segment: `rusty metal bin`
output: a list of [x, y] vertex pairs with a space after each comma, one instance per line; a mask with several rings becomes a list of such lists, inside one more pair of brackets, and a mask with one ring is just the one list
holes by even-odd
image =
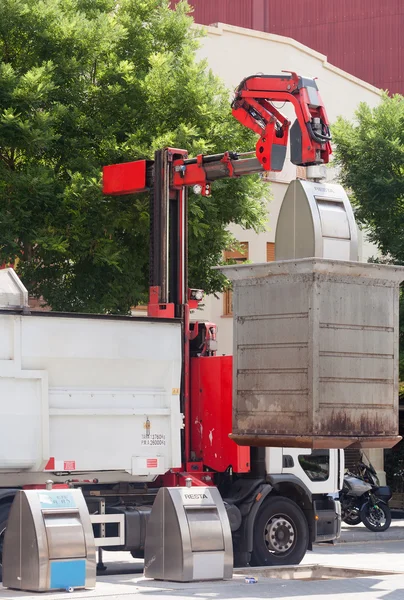
[[220, 267], [221, 271], [233, 282], [234, 338], [233, 417], [232, 439], [240, 445], [323, 448], [344, 448], [349, 446], [390, 448], [401, 439], [398, 435], [398, 333], [399, 283], [404, 279], [404, 267], [311, 258], [251, 265]]

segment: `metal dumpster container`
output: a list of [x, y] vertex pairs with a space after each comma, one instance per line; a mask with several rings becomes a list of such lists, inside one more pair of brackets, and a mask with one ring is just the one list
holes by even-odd
[[233, 423], [231, 438], [240, 445], [323, 448], [343, 448], [353, 445], [360, 447], [391, 447], [401, 439], [398, 435], [398, 328], [399, 284], [404, 278], [404, 267], [311, 258], [251, 265], [220, 267], [221, 271], [232, 281], [234, 325]]

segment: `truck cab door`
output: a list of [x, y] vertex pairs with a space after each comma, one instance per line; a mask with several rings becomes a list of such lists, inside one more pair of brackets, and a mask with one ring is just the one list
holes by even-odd
[[299, 478], [311, 492], [313, 494], [332, 494], [337, 493], [342, 484], [343, 464], [343, 452], [339, 450], [320, 449], [316, 450], [297, 448], [266, 448], [266, 469], [268, 474], [289, 474]]

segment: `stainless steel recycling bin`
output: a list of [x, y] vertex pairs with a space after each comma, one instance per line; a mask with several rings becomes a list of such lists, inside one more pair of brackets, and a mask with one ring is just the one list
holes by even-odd
[[96, 572], [96, 557], [93, 531], [87, 506], [80, 490], [30, 490], [18, 492], [11, 508], [4, 542], [3, 561], [3, 586], [19, 590], [42, 591], [76, 588], [87, 588], [95, 586]]
[[277, 261], [298, 258], [312, 257], [351, 261], [358, 261], [358, 249], [357, 228], [352, 208], [347, 195], [341, 185], [297, 180], [290, 183], [284, 197], [277, 222], [275, 241], [275, 255]]
[[213, 487], [202, 487], [180, 488], [161, 488], [158, 493], [148, 522], [145, 549], [145, 576], [161, 580], [186, 582], [199, 580], [231, 579], [233, 571], [233, 555], [231, 531], [227, 513], [218, 490]]

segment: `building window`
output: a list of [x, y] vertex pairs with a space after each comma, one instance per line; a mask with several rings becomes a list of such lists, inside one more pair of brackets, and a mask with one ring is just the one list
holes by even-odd
[[232, 316], [233, 312], [232, 299], [232, 289], [228, 289], [224, 291], [223, 298], [223, 315], [226, 316]]
[[[248, 260], [249, 251], [248, 242], [242, 242], [238, 245], [240, 246], [239, 250], [229, 250], [224, 252], [224, 260], [230, 262], [234, 264], [243, 263]], [[228, 289], [224, 291], [223, 298], [223, 316], [232, 316], [233, 312], [232, 299], [232, 290]]]
[[267, 242], [266, 247], [266, 258], [267, 262], [270, 262], [275, 261], [275, 243], [271, 242]]

